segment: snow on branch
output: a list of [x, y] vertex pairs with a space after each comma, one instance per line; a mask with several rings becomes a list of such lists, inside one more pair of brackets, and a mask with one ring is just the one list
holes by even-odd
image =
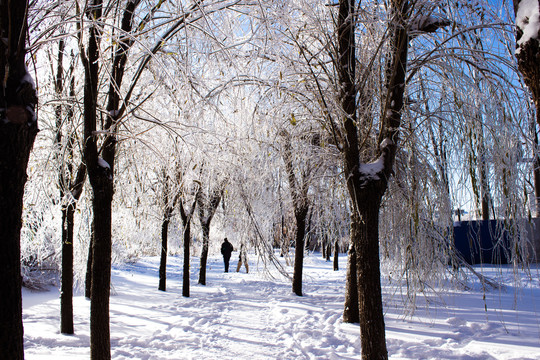
[[439, 29], [450, 25], [451, 21], [441, 16], [435, 15], [421, 15], [417, 16], [411, 20], [410, 27], [409, 31], [412, 36], [417, 36], [421, 34], [428, 33], [433, 33]]
[[110, 166], [103, 158], [99, 157], [98, 160], [98, 166], [102, 168], [110, 170]]
[[516, 24], [523, 33], [519, 40], [516, 44], [519, 46], [526, 43], [531, 39], [538, 39], [539, 34], [540, 30], [540, 6], [538, 0], [521, 0], [518, 5], [518, 8], [516, 14]]

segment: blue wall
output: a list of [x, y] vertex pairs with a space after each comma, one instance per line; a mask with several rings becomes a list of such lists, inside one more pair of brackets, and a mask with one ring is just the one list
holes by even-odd
[[456, 222], [454, 225], [454, 243], [457, 251], [467, 263], [472, 264], [486, 263], [491, 264], [508, 264], [511, 258], [510, 243], [510, 237], [507, 231], [503, 227], [500, 221], [494, 220], [488, 220], [484, 221], [468, 221]]

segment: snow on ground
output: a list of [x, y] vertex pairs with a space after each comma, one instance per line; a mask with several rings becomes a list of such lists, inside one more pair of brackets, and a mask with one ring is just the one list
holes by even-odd
[[[191, 298], [181, 297], [181, 257], [169, 257], [167, 292], [157, 291], [159, 258], [143, 258], [136, 263], [115, 266], [112, 273], [113, 293], [110, 306], [112, 359], [247, 359], [252, 360], [275, 359], [361, 359], [358, 325], [341, 323], [344, 298], [346, 257], [340, 257], [340, 271], [332, 271], [332, 263], [324, 261], [319, 254], [311, 254], [305, 259], [303, 298], [292, 294], [290, 282], [284, 279], [270, 279], [252, 260], [249, 273], [223, 273], [222, 260], [218, 256], [209, 258], [206, 286], [197, 285], [198, 273], [198, 259], [193, 257]], [[400, 292], [383, 281], [388, 351], [391, 359], [540, 359], [540, 284], [538, 267], [533, 269], [531, 278], [520, 273], [516, 278], [509, 267], [501, 269], [483, 268], [483, 273], [504, 281], [507, 286], [502, 290], [490, 290], [485, 295], [477, 281], [472, 290], [464, 291], [455, 290], [439, 297], [421, 298], [413, 316], [405, 317]], [[89, 359], [89, 301], [79, 294], [74, 299], [74, 314], [75, 335], [69, 336], [59, 334], [59, 290], [52, 289], [48, 292], [23, 291], [23, 311], [26, 359]], [[230, 266], [235, 270], [236, 264], [234, 260]]]

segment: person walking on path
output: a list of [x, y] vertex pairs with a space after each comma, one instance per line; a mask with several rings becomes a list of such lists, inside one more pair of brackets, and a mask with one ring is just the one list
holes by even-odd
[[229, 242], [227, 238], [225, 238], [223, 243], [222, 244], [221, 249], [221, 253], [223, 256], [225, 268], [225, 272], [228, 272], [229, 267], [229, 263], [232, 251], [233, 251], [233, 245]]
[[236, 272], [239, 272], [242, 265], [243, 264], [244, 264], [246, 269], [246, 273], [249, 273], [249, 268], [247, 258], [247, 253], [245, 247], [246, 246], [242, 243], [240, 248], [239, 255], [239, 259], [237, 267]]

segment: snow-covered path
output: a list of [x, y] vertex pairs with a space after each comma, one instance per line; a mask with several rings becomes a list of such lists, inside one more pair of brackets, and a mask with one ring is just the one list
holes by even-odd
[[[305, 261], [303, 298], [292, 294], [290, 282], [284, 279], [270, 279], [252, 263], [249, 273], [224, 273], [220, 257], [209, 258], [207, 286], [197, 285], [198, 270], [192, 272], [191, 298], [181, 297], [181, 258], [169, 257], [167, 292], [157, 291], [158, 258], [144, 258], [133, 264], [115, 266], [113, 270], [113, 295], [111, 299], [111, 351], [113, 359], [243, 359], [252, 360], [277, 359], [360, 359], [359, 330], [357, 325], [342, 323], [346, 257], [340, 258], [340, 271], [332, 272], [332, 265], [315, 255], [310, 255]], [[488, 293], [484, 302], [482, 291], [454, 292], [442, 298], [424, 299], [430, 302], [430, 308], [423, 308], [421, 300], [413, 318], [405, 318], [395, 288], [384, 286], [388, 350], [391, 359], [540, 359], [540, 320], [536, 306], [540, 307], [540, 280], [533, 279], [523, 287], [520, 297], [514, 297], [513, 289]], [[89, 359], [89, 302], [80, 295], [74, 298], [75, 336], [59, 335], [59, 302], [57, 289], [44, 293], [31, 293], [24, 290], [25, 355], [27, 359]], [[199, 268], [195, 257], [192, 269]]]

